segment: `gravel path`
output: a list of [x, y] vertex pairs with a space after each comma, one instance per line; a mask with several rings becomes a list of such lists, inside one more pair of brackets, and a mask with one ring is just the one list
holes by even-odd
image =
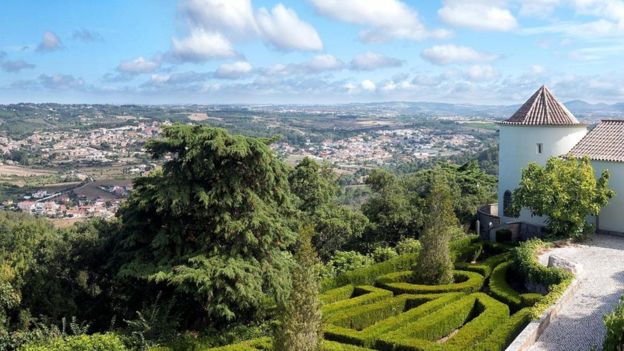
[[556, 248], [539, 257], [541, 262], [547, 261], [549, 255], [554, 254], [565, 258], [582, 265], [582, 270], [579, 274], [580, 287], [573, 297], [561, 310], [557, 317], [545, 331], [531, 350], [566, 351], [578, 350], [589, 351], [593, 345], [600, 350], [605, 331], [602, 319], [603, 315], [612, 310], [624, 292], [624, 238], [605, 236], [597, 236], [592, 240], [584, 244], [561, 248]]

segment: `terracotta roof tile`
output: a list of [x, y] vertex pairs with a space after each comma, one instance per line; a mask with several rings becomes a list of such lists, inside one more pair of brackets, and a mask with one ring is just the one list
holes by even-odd
[[624, 162], [624, 120], [604, 120], [599, 124], [582, 139], [569, 153], [576, 157], [588, 156], [590, 159], [599, 161]]
[[500, 123], [507, 125], [565, 125], [580, 124], [574, 116], [563, 104], [559, 102], [555, 96], [550, 92], [546, 86], [542, 86], [521, 107], [516, 113], [506, 120]]

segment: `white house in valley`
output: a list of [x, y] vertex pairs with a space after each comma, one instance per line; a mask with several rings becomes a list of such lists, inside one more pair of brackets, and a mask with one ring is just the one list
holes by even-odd
[[575, 116], [543, 85], [519, 110], [506, 120], [499, 123], [499, 169], [498, 204], [479, 209], [480, 228], [483, 236], [492, 235], [496, 227], [505, 226], [512, 230], [515, 236], [527, 237], [540, 234], [545, 223], [545, 218], [531, 215], [530, 211], [525, 209], [518, 218], [511, 217], [505, 210], [511, 202], [513, 190], [518, 187], [522, 170], [530, 162], [535, 162], [543, 166], [549, 157], [571, 155], [578, 157], [588, 156], [598, 177], [605, 168], [610, 172], [609, 186], [616, 191], [616, 195], [597, 217], [591, 219], [599, 233], [624, 234], [624, 120], [603, 120], [589, 132], [587, 125], [580, 123]]

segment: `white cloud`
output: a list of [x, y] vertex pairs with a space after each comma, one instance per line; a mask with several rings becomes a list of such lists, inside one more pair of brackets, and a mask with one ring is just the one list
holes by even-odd
[[466, 1], [464, 0], [446, 0], [444, 5], [437, 13], [443, 21], [448, 24], [459, 27], [465, 27], [480, 30], [507, 31], [511, 30], [517, 27], [517, 22], [515, 18], [509, 10], [500, 6], [494, 2], [489, 0]]
[[322, 55], [318, 55], [312, 58], [308, 63], [304, 64], [304, 68], [310, 72], [321, 72], [335, 70], [339, 70], [345, 67], [343, 62], [332, 55], [326, 54]]
[[48, 89], [57, 89], [64, 90], [80, 88], [84, 86], [84, 82], [82, 79], [75, 77], [71, 75], [64, 75], [60, 74], [50, 75], [43, 74], [38, 77], [40, 84], [44, 87]]
[[287, 8], [281, 4], [277, 4], [270, 12], [264, 8], [259, 9], [256, 16], [256, 20], [262, 36], [267, 41], [279, 49], [289, 50], [314, 51], [318, 51], [323, 49], [323, 44], [315, 28], [299, 18], [294, 10]]
[[318, 12], [326, 16], [342, 21], [368, 27], [359, 35], [364, 42], [381, 42], [393, 39], [422, 40], [428, 38], [445, 38], [450, 36], [450, 32], [443, 30], [428, 30], [421, 21], [417, 12], [400, 0], [310, 0]]
[[235, 52], [232, 44], [247, 40], [259, 39], [276, 48], [282, 50], [321, 51], [324, 46], [319, 35], [313, 26], [299, 18], [296, 12], [280, 3], [271, 9], [261, 8], [254, 12], [252, 0], [183, 0], [178, 7], [179, 12], [189, 28], [189, 35], [183, 39], [172, 38], [172, 53], [183, 61], [203, 61], [213, 58], [234, 56]]
[[367, 80], [363, 80], [360, 85], [363, 90], [370, 92], [372, 92], [376, 90], [376, 84], [370, 80], [366, 79]]
[[474, 63], [490, 61], [496, 59], [496, 55], [480, 52], [470, 47], [453, 45], [439, 45], [423, 50], [421, 54], [422, 58], [436, 65], [442, 65], [454, 63]]
[[252, 65], [246, 61], [237, 61], [237, 62], [222, 64], [215, 72], [215, 77], [225, 79], [238, 79], [243, 77], [249, 74], [253, 69]]
[[401, 60], [383, 55], [383, 54], [372, 52], [367, 52], [355, 56], [351, 63], [351, 68], [355, 70], [374, 70], [387, 67], [397, 67], [402, 65], [403, 63]]
[[188, 37], [182, 39], [172, 38], [172, 50], [174, 55], [178, 58], [185, 61], [204, 61], [209, 59], [231, 57], [237, 55], [231, 44], [223, 35], [217, 32], [207, 32], [202, 29], [193, 29]]
[[498, 78], [498, 73], [492, 66], [488, 65], [473, 65], [467, 70], [467, 75], [470, 80], [477, 81], [485, 81], [492, 80]]
[[533, 76], [538, 76], [543, 75], [546, 71], [545, 67], [544, 67], [540, 65], [532, 65], [528, 73]]
[[257, 33], [257, 28], [254, 16], [251, 0], [184, 0], [180, 2], [179, 11], [188, 21], [191, 27], [195, 27], [202, 28], [207, 31], [227, 33], [228, 37], [239, 38], [251, 37]]
[[561, 4], [561, 0], [520, 0], [520, 14], [527, 16], [546, 17], [552, 14], [552, 13], [557, 6]]
[[43, 35], [41, 43], [37, 46], [37, 51], [45, 52], [49, 52], [61, 49], [62, 47], [62, 43], [59, 37], [54, 33], [50, 31], [46, 31]]
[[117, 67], [117, 70], [122, 73], [133, 74], [150, 73], [160, 67], [160, 62], [153, 60], [146, 59], [142, 56], [133, 60], [121, 62]]

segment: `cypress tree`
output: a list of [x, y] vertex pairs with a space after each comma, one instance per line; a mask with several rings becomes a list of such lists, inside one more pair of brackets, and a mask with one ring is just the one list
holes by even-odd
[[282, 307], [280, 325], [277, 329], [274, 339], [274, 351], [315, 351], [320, 350], [322, 335], [322, 319], [318, 294], [320, 285], [319, 279], [320, 267], [320, 262], [311, 242], [313, 231], [312, 227], [306, 227], [300, 231], [297, 253], [295, 254], [296, 264], [291, 271], [292, 289], [286, 304]]
[[453, 210], [453, 205], [450, 188], [443, 175], [438, 169], [432, 173], [432, 183], [430, 192], [426, 198], [426, 202], [428, 215], [425, 221], [425, 227], [420, 239], [422, 246], [419, 257], [414, 269], [414, 280], [419, 283], [426, 284], [447, 284], [452, 282], [453, 278], [452, 271], [453, 265], [450, 253], [449, 244], [452, 233], [451, 231], [452, 227], [457, 225], [457, 219]]

